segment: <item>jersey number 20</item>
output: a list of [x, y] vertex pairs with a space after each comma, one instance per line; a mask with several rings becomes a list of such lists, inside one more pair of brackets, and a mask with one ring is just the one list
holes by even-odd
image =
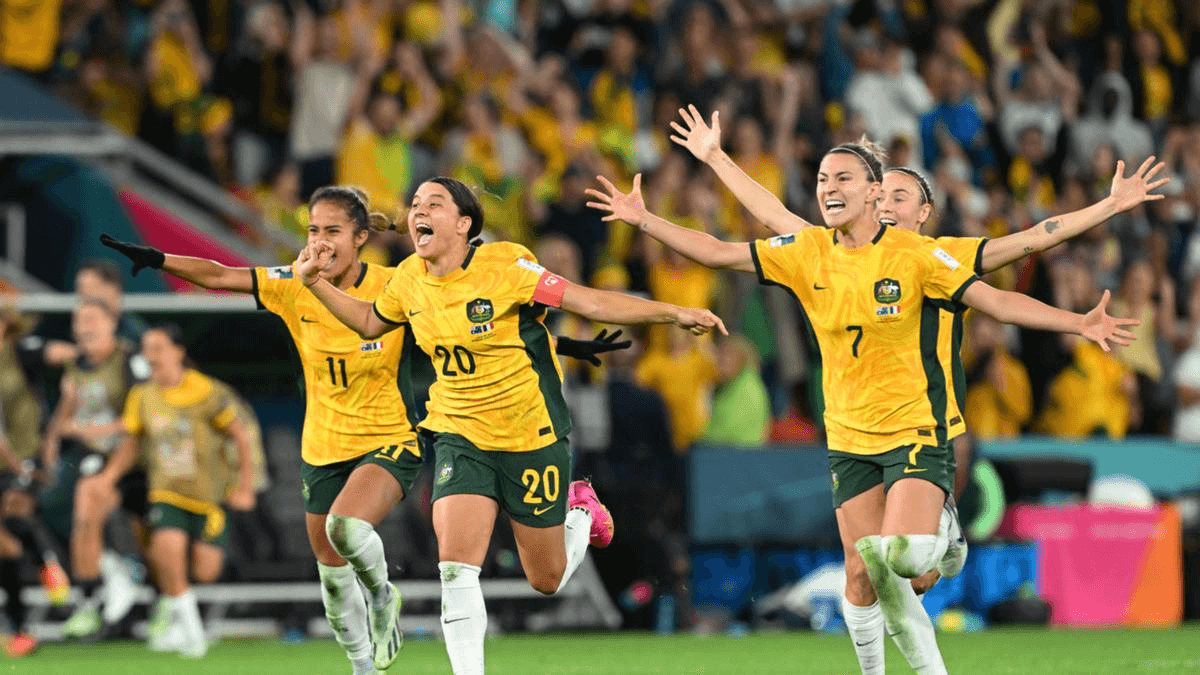
[[[448, 376], [456, 376], [460, 374], [470, 375], [476, 371], [476, 363], [473, 354], [463, 346], [456, 345], [449, 349], [441, 345], [437, 345], [434, 350], [435, 356], [442, 359], [442, 365], [441, 374]], [[459, 367], [457, 371], [451, 368], [451, 356]]]

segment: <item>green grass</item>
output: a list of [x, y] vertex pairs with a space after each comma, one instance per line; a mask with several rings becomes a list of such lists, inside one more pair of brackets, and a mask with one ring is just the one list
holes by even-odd
[[[740, 638], [679, 636], [667, 637], [630, 633], [512, 636], [487, 641], [489, 675], [605, 675], [628, 674], [779, 675], [827, 675], [858, 674], [848, 637], [804, 633], [770, 634]], [[1030, 674], [1083, 675], [1155, 673], [1165, 675], [1200, 672], [1200, 623], [1175, 630], [1145, 631], [994, 630], [982, 633], [939, 635], [948, 669], [954, 675]], [[88, 645], [46, 645], [34, 656], [21, 660], [0, 660], [0, 674], [75, 675], [227, 674], [234, 675], [349, 675], [349, 664], [333, 641], [317, 640], [294, 645], [258, 640], [224, 642], [213, 647], [206, 659], [193, 661], [148, 652], [140, 643], [128, 642]], [[451, 672], [440, 641], [410, 641], [390, 672], [395, 675]], [[898, 653], [889, 645], [888, 673], [911, 673]]]

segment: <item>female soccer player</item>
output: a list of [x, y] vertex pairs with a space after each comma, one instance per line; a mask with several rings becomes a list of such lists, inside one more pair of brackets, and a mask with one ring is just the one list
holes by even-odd
[[[1137, 323], [1106, 315], [1108, 295], [1087, 316], [1056, 309], [1026, 296], [991, 288], [933, 241], [910, 232], [879, 225], [873, 214], [883, 178], [883, 166], [873, 150], [860, 144], [844, 144], [831, 149], [821, 161], [816, 194], [827, 228], [814, 228], [751, 244], [722, 242], [707, 234], [682, 228], [647, 212], [640, 195], [640, 175], [627, 195], [602, 178], [608, 194], [590, 190], [593, 207], [610, 212], [605, 219], [629, 221], [668, 246], [706, 266], [757, 273], [761, 283], [785, 286], [798, 298], [811, 321], [822, 359], [830, 467], [839, 530], [846, 555], [848, 623], [854, 622], [855, 610], [872, 608], [878, 598], [884, 621], [910, 665], [919, 673], [945, 673], [930, 622], [908, 581], [929, 571], [944, 556], [946, 540], [937, 536], [944, 501], [951, 488], [953, 457], [948, 448], [947, 379], [937, 354], [940, 303], [961, 301], [1001, 320], [1039, 329], [1081, 334], [1109, 350], [1108, 342], [1125, 345], [1134, 337], [1121, 327]], [[866, 659], [872, 673], [882, 669]]]
[[601, 323], [674, 323], [699, 335], [723, 324], [707, 310], [687, 309], [572, 284], [540, 267], [526, 248], [510, 243], [470, 245], [485, 223], [480, 203], [468, 187], [456, 179], [437, 177], [420, 185], [412, 201], [407, 223], [417, 254], [402, 262], [374, 303], [342, 292], [319, 274], [330, 262], [331, 246], [313, 241], [297, 258], [297, 274], [334, 315], [366, 340], [374, 340], [407, 322], [419, 346], [432, 358], [437, 375], [421, 430], [432, 435], [437, 458], [434, 485], [433, 523], [438, 540], [442, 586], [442, 622], [451, 664], [455, 675], [483, 675], [483, 643], [487, 619], [478, 577], [498, 512], [503, 508], [510, 516], [520, 558], [531, 586], [545, 595], [558, 591], [583, 559], [588, 543], [605, 547], [612, 538], [613, 521], [585, 480], [564, 487], [572, 468], [566, 437], [572, 424], [561, 392], [561, 372], [550, 348], [550, 336], [542, 322], [547, 306], [558, 307]]
[[[134, 274], [146, 267], [162, 270], [203, 287], [254, 294], [259, 305], [284, 319], [300, 356], [305, 377], [306, 413], [302, 438], [302, 485], [309, 541], [317, 561], [326, 614], [357, 675], [370, 675], [393, 662], [403, 639], [397, 627], [401, 596], [388, 580], [382, 541], [373, 529], [405, 496], [422, 464], [414, 427], [417, 417], [413, 381], [429, 363], [424, 357], [410, 358], [412, 341], [405, 329], [366, 342], [344, 327], [302, 287], [291, 266], [268, 268], [231, 268], [206, 259], [166, 254], [150, 247], [129, 244], [104, 236], [102, 242], [132, 259]], [[393, 270], [360, 262], [357, 257], [371, 230], [390, 223], [386, 216], [371, 213], [365, 196], [357, 189], [333, 186], [319, 189], [310, 200], [309, 242], [325, 242], [332, 261], [321, 273], [324, 279], [358, 298], [375, 298]], [[581, 357], [624, 346], [628, 343], [559, 341], [559, 352]], [[367, 590], [366, 600], [355, 582], [360, 579]]]
[[224, 548], [227, 537], [225, 512], [219, 504], [223, 496], [224, 446], [228, 437], [238, 446], [239, 464], [232, 503], [252, 506], [255, 498], [252, 442], [248, 431], [239, 419], [235, 401], [226, 388], [186, 365], [186, 352], [180, 327], [166, 323], [147, 330], [142, 337], [142, 353], [150, 363], [151, 379], [131, 389], [122, 416], [126, 436], [96, 479], [113, 487], [141, 457], [146, 458], [149, 487], [150, 560], [164, 599], [162, 609], [168, 629], [162, 634], [151, 634], [151, 648], [162, 651], [177, 651], [186, 657], [201, 658], [209, 648], [195, 597], [189, 586], [189, 578], [202, 584], [217, 580], [224, 563]]

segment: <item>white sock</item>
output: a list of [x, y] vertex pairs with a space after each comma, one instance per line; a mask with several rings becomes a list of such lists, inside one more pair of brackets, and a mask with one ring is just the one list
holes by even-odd
[[884, 675], [885, 669], [884, 621], [882, 612], [878, 601], [867, 607], [859, 607], [843, 597], [842, 608], [844, 618], [855, 649], [856, 656], [862, 675]]
[[185, 593], [175, 599], [175, 611], [187, 635], [190, 640], [206, 640], [206, 637], [194, 592], [190, 588]]
[[564, 540], [566, 551], [567, 563], [561, 580], [556, 592], [560, 592], [585, 558], [590, 539], [591, 515], [586, 509], [577, 507], [569, 510], [566, 517], [565, 524]]
[[357, 518], [330, 514], [326, 521], [326, 531], [333, 548], [348, 561], [367, 590], [368, 597], [374, 607], [383, 607], [390, 597], [391, 587], [388, 581], [388, 570], [382, 541], [372, 525], [366, 521]]
[[337, 567], [327, 566], [318, 562], [317, 566], [321, 583], [322, 601], [336, 640], [343, 648], [353, 665], [355, 673], [374, 673], [366, 601], [353, 569], [347, 565]]
[[439, 566], [442, 589], [442, 625], [447, 651], [454, 675], [484, 675], [484, 642], [487, 626], [487, 615], [479, 579], [480, 567], [454, 562], [440, 562]]
[[904, 535], [886, 536], [880, 537], [886, 561], [890, 569], [899, 576], [908, 579], [914, 579], [933, 569], [942, 558], [948, 545], [948, 538], [936, 534]]
[[883, 544], [880, 536], [869, 536], [859, 540], [856, 544], [878, 597], [887, 631], [909, 664], [918, 675], [946, 675], [946, 669], [937, 646], [933, 626], [923, 606], [912, 589], [910, 581], [895, 574], [885, 561]]

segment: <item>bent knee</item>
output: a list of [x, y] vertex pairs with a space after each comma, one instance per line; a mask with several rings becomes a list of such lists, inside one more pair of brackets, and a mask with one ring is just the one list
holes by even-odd
[[558, 590], [562, 582], [563, 572], [561, 571], [555, 572], [551, 571], [528, 575], [528, 580], [532, 588], [543, 595], [549, 596], [555, 594]]
[[889, 568], [898, 576], [908, 579], [915, 579], [924, 575], [931, 570], [936, 562], [935, 558], [936, 548], [936, 535], [896, 535], [888, 537], [884, 537], [885, 559]]
[[931, 571], [911, 580], [911, 585], [915, 594], [920, 595], [928, 592], [940, 578], [940, 574], [936, 571]]

